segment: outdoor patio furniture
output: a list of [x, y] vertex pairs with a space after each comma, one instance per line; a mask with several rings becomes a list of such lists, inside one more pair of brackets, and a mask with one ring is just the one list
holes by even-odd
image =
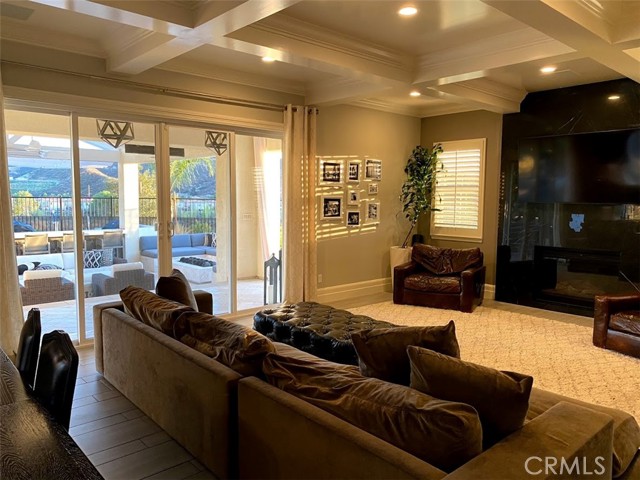
[[133, 263], [115, 264], [111, 266], [109, 274], [99, 273], [92, 274], [92, 296], [100, 296], [117, 294], [123, 289], [128, 286], [135, 286], [150, 290], [154, 288], [154, 274], [145, 272], [142, 262], [131, 262]]
[[101, 239], [100, 246], [101, 249], [105, 249], [109, 248], [113, 249], [114, 253], [114, 257], [117, 256], [124, 259], [125, 254], [124, 235], [121, 230], [115, 230], [113, 231], [105, 231]]
[[63, 274], [63, 270], [29, 270], [24, 272], [23, 277], [23, 283], [20, 287], [22, 301], [24, 306], [38, 304], [56, 302], [66, 300], [71, 300], [75, 298], [74, 289], [74, 283], [66, 278]]
[[25, 255], [39, 254], [43, 254], [50, 253], [50, 246], [48, 237], [48, 233], [38, 233], [34, 234], [29, 234], [24, 236], [24, 242], [23, 251]]
[[61, 243], [61, 252], [64, 253], [70, 252], [74, 252], [75, 235], [72, 233], [63, 233]]

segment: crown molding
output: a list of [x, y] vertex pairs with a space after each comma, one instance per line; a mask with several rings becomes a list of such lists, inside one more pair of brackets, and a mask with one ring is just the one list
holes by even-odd
[[24, 22], [3, 18], [0, 30], [0, 39], [13, 42], [43, 47], [71, 53], [91, 56], [93, 57], [106, 58], [107, 54], [103, 46], [98, 43], [70, 34], [63, 34], [43, 28], [25, 28]]
[[194, 76], [208, 79], [217, 80], [275, 91], [303, 96], [307, 95], [307, 90], [304, 83], [296, 81], [289, 81], [258, 74], [239, 71], [218, 66], [204, 65], [200, 63], [176, 58], [157, 67], [155, 69]]
[[449, 104], [442, 104], [435, 106], [426, 106], [420, 109], [420, 117], [423, 118], [462, 113], [480, 110], [478, 107], [469, 105], [447, 103]]
[[129, 27], [121, 26], [107, 40], [103, 45], [108, 52], [115, 52], [124, 51], [135, 48], [141, 43], [151, 41], [159, 44], [164, 43], [174, 37], [149, 30], [138, 29], [133, 30]]
[[368, 98], [366, 99], [357, 100], [347, 104], [349, 105], [391, 113], [420, 118], [422, 115], [419, 108], [412, 106], [397, 104], [374, 98]]

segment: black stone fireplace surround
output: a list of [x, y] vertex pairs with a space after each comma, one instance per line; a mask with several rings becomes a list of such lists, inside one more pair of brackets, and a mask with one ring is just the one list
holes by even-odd
[[[528, 94], [522, 103], [520, 112], [503, 116], [499, 235], [496, 277], [496, 300], [589, 316], [593, 316], [593, 298], [595, 294], [636, 292], [632, 283], [640, 283], [640, 197], [634, 204], [606, 203], [607, 191], [602, 192], [603, 201], [598, 203], [543, 203], [523, 202], [518, 199], [519, 162], [518, 145], [521, 138], [612, 131], [640, 127], [640, 84], [625, 79]], [[617, 103], [607, 99], [613, 93], [621, 96]]]

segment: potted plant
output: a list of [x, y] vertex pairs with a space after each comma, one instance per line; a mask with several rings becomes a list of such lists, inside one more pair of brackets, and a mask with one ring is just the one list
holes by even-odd
[[410, 257], [410, 250], [407, 245], [421, 214], [439, 210], [433, 207], [435, 182], [437, 170], [442, 169], [442, 165], [437, 156], [443, 151], [442, 145], [438, 144], [430, 150], [419, 145], [414, 148], [408, 160], [404, 171], [408, 176], [403, 184], [400, 197], [403, 205], [402, 211], [410, 222], [410, 228], [401, 246], [391, 248], [391, 271], [393, 280], [393, 270], [396, 266], [408, 261]]
[[407, 175], [407, 179], [403, 184], [400, 198], [403, 204], [403, 212], [411, 225], [402, 245], [403, 249], [407, 246], [409, 239], [418, 221], [422, 214], [440, 210], [433, 207], [433, 197], [437, 170], [443, 168], [437, 157], [443, 150], [441, 144], [437, 144], [432, 150], [419, 146], [415, 147], [404, 170]]

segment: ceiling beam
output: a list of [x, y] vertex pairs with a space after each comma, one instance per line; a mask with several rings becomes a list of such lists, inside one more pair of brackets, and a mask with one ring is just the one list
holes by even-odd
[[590, 14], [573, 2], [568, 2], [561, 0], [531, 0], [527, 1], [501, 0], [482, 0], [483, 2], [570, 47], [618, 73], [640, 83], [640, 63], [632, 57], [610, 42], [612, 36], [611, 31], [615, 30], [615, 22], [612, 26], [606, 25], [612, 21], [610, 18], [599, 18], [594, 13]]

